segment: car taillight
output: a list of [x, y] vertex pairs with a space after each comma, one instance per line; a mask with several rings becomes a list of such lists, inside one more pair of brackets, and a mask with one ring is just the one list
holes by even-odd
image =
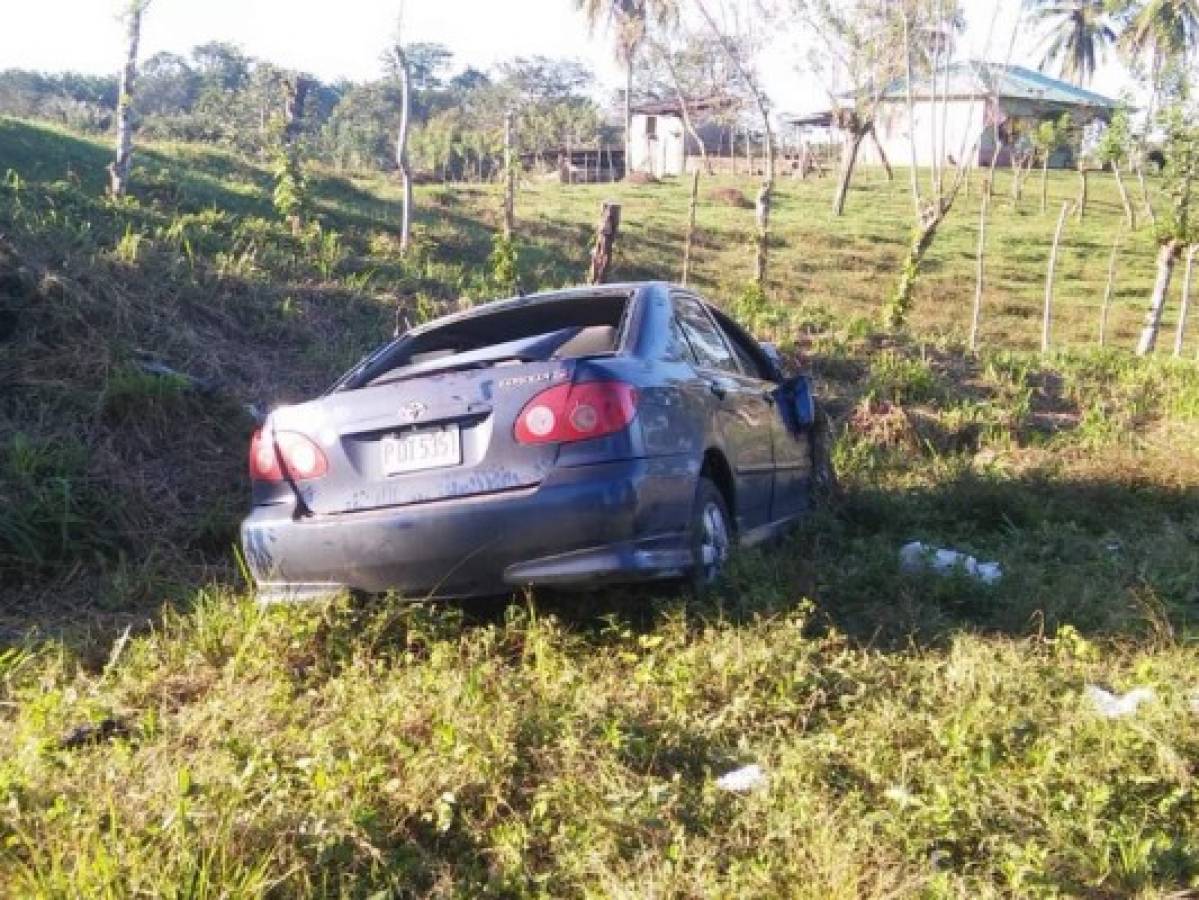
[[285, 479], [284, 469], [295, 480], [309, 480], [319, 478], [327, 473], [328, 465], [325, 455], [312, 440], [300, 434], [289, 432], [276, 432], [273, 441], [259, 430], [253, 434], [250, 451], [250, 475], [253, 480], [265, 482], [281, 482]]
[[522, 409], [515, 426], [515, 437], [521, 444], [562, 443], [591, 439], [611, 434], [627, 427], [636, 415], [638, 395], [635, 387], [621, 382], [590, 382], [581, 384], [558, 385], [535, 396]]

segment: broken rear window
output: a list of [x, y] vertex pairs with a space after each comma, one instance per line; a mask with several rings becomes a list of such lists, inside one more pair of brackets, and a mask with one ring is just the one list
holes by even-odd
[[348, 380], [344, 388], [353, 389], [449, 370], [591, 356], [615, 352], [621, 344], [625, 315], [630, 299], [628, 295], [600, 295], [518, 304], [465, 317], [437, 327], [401, 337], [373, 359], [361, 372]]

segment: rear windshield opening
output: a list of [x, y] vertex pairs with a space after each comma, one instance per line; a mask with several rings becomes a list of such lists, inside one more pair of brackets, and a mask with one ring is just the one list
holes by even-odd
[[630, 297], [622, 295], [601, 295], [525, 304], [472, 316], [399, 340], [348, 387], [363, 387], [448, 369], [486, 367], [556, 359], [568, 359], [612, 353], [620, 347], [624, 318]]

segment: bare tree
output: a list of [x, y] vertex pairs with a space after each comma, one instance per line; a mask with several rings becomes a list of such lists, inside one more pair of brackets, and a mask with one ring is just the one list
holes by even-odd
[[[844, 135], [839, 175], [832, 203], [834, 215], [843, 215], [863, 141], [870, 137], [889, 178], [893, 177], [890, 163], [878, 138], [875, 124], [880, 105], [889, 87], [902, 72], [902, 38], [892, 4], [884, 0], [791, 0], [792, 11], [810, 32], [820, 37], [821, 43], [811, 56], [810, 67], [824, 82], [832, 107], [832, 122]], [[837, 96], [836, 87], [844, 78], [848, 83], [847, 99]]]
[[1174, 269], [1183, 248], [1199, 240], [1199, 219], [1193, 208], [1195, 183], [1199, 178], [1199, 126], [1194, 125], [1196, 109], [1180, 104], [1168, 111], [1166, 143], [1163, 150], [1166, 160], [1164, 172], [1164, 189], [1173, 201], [1167, 214], [1159, 224], [1159, 247], [1155, 285], [1137, 349], [1138, 356], [1154, 351]]
[[[968, 162], [957, 167], [953, 179], [947, 188], [944, 183], [946, 158], [934, 153], [931, 161], [931, 182], [933, 195], [926, 200], [922, 195], [917, 166], [918, 159], [914, 127], [908, 127], [909, 138], [911, 194], [915, 220], [907, 257], [902, 267], [896, 288], [884, 307], [884, 323], [892, 327], [903, 324], [910, 309], [914, 288], [923, 260], [934, 241], [941, 224], [952, 209], [970, 171]], [[910, 123], [915, 121], [915, 74], [914, 53], [918, 45], [914, 38], [916, 16], [921, 10], [919, 1], [913, 8], [902, 4], [899, 9], [903, 38], [905, 74], [905, 99]], [[937, 76], [935, 70], [927, 80], [934, 116], [948, 114], [948, 90], [942, 90], [940, 100], [935, 100]], [[927, 32], [946, 34], [951, 27], [948, 19], [935, 18], [923, 27]], [[961, 147], [958, 152], [961, 160], [967, 161], [977, 154], [982, 132], [970, 147]], [[936, 7], [936, 16], [957, 16], [953, 4], [938, 0]], [[979, 89], [974, 99], [979, 100], [992, 91]], [[997, 17], [993, 15], [987, 38], [988, 45]], [[948, 66], [951, 60], [946, 56], [942, 64]]]
[[1138, 343], [1137, 354], [1142, 357], [1154, 351], [1167, 299], [1175, 265], [1183, 245], [1182, 241], [1172, 238], [1162, 242], [1159, 248], [1157, 260], [1157, 272], [1150, 304]]
[[712, 175], [712, 166], [707, 154], [705, 142], [695, 126], [690, 107], [690, 102], [684, 85], [676, 52], [662, 40], [652, 40], [650, 46], [657, 59], [661, 62], [667, 73], [680, 110], [684, 128], [698, 148], [703, 168], [707, 174]]
[[765, 162], [763, 181], [757, 197], [756, 206], [757, 239], [754, 282], [764, 287], [767, 275], [770, 218], [776, 174], [776, 156], [775, 139], [768, 101], [752, 66], [745, 58], [745, 49], [750, 43], [746, 40], [738, 40], [722, 29], [710, 11], [707, 0], [694, 0], [696, 7], [718, 41], [744, 85], [751, 95], [762, 121]]
[[142, 19], [151, 0], [129, 0], [123, 15], [126, 31], [126, 47], [125, 64], [121, 73], [116, 114], [116, 135], [115, 158], [108, 168], [110, 179], [109, 188], [112, 197], [120, 197], [125, 194], [131, 170], [133, 145], [133, 98], [137, 73], [137, 65]]

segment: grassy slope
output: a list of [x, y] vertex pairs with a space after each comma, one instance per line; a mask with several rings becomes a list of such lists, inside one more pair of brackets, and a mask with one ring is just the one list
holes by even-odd
[[[16, 313], [17, 333], [0, 346], [0, 723], [0, 893], [250, 895], [404, 890], [437, 895], [930, 895], [1159, 893], [1199, 886], [1194, 617], [1199, 604], [1199, 375], [1193, 365], [1076, 350], [1044, 360], [1016, 350], [1035, 344], [1049, 216], [996, 203], [985, 336], [993, 348], [975, 360], [956, 350], [972, 293], [973, 204], [949, 221], [921, 286], [911, 334], [879, 336], [871, 325], [905, 241], [903, 179], [855, 190], [847, 220], [827, 218], [827, 182], [783, 185], [772, 304], [738, 311], [809, 357], [839, 423], [836, 453], [847, 496], [783, 547], [744, 559], [707, 602], [641, 593], [425, 607], [388, 603], [261, 611], [245, 598], [226, 549], [243, 495], [244, 402], [302, 397], [386, 332], [399, 297], [412, 318], [486, 290], [482, 271], [497, 199], [489, 188], [422, 188], [419, 253], [404, 261], [394, 251], [395, 187], [385, 180], [312, 179], [325, 232], [297, 242], [271, 221], [261, 169], [211, 149], [162, 146], [143, 156], [137, 201], [115, 207], [97, 199], [103, 148], [56, 132], [0, 120], [0, 168], [16, 171], [0, 192], [0, 311]], [[618, 275], [669, 277], [687, 202], [682, 184], [561, 188], [533, 183], [522, 192], [525, 282], [553, 286], [578, 277], [597, 200], [612, 193], [626, 205]], [[1060, 286], [1059, 340], [1091, 343], [1117, 210], [1111, 185], [1099, 184], [1092, 218], [1071, 230]], [[697, 281], [716, 297], [736, 297], [748, 260], [749, 212], [705, 202]], [[911, 538], [951, 544], [1004, 563], [1008, 576], [994, 588], [897, 572], [896, 548]], [[1114, 334], [1127, 346], [1151, 277], [1150, 237], [1142, 231], [1127, 240]], [[1109, 722], [1092, 714], [1080, 692], [1086, 683], [1153, 686], [1158, 698], [1132, 720]], [[147, 349], [179, 369], [223, 383], [214, 397], [140, 374], [134, 363]], [[741, 799], [715, 791], [711, 776], [748, 761], [768, 768], [770, 790]], [[64, 751], [57, 741], [73, 724], [117, 718], [128, 732], [100, 745]], [[176, 602], [130, 640], [113, 642], [113, 627], [167, 598]], [[1054, 177], [1054, 202], [1074, 190], [1073, 178]], [[33, 627], [62, 637], [15, 637]]]

